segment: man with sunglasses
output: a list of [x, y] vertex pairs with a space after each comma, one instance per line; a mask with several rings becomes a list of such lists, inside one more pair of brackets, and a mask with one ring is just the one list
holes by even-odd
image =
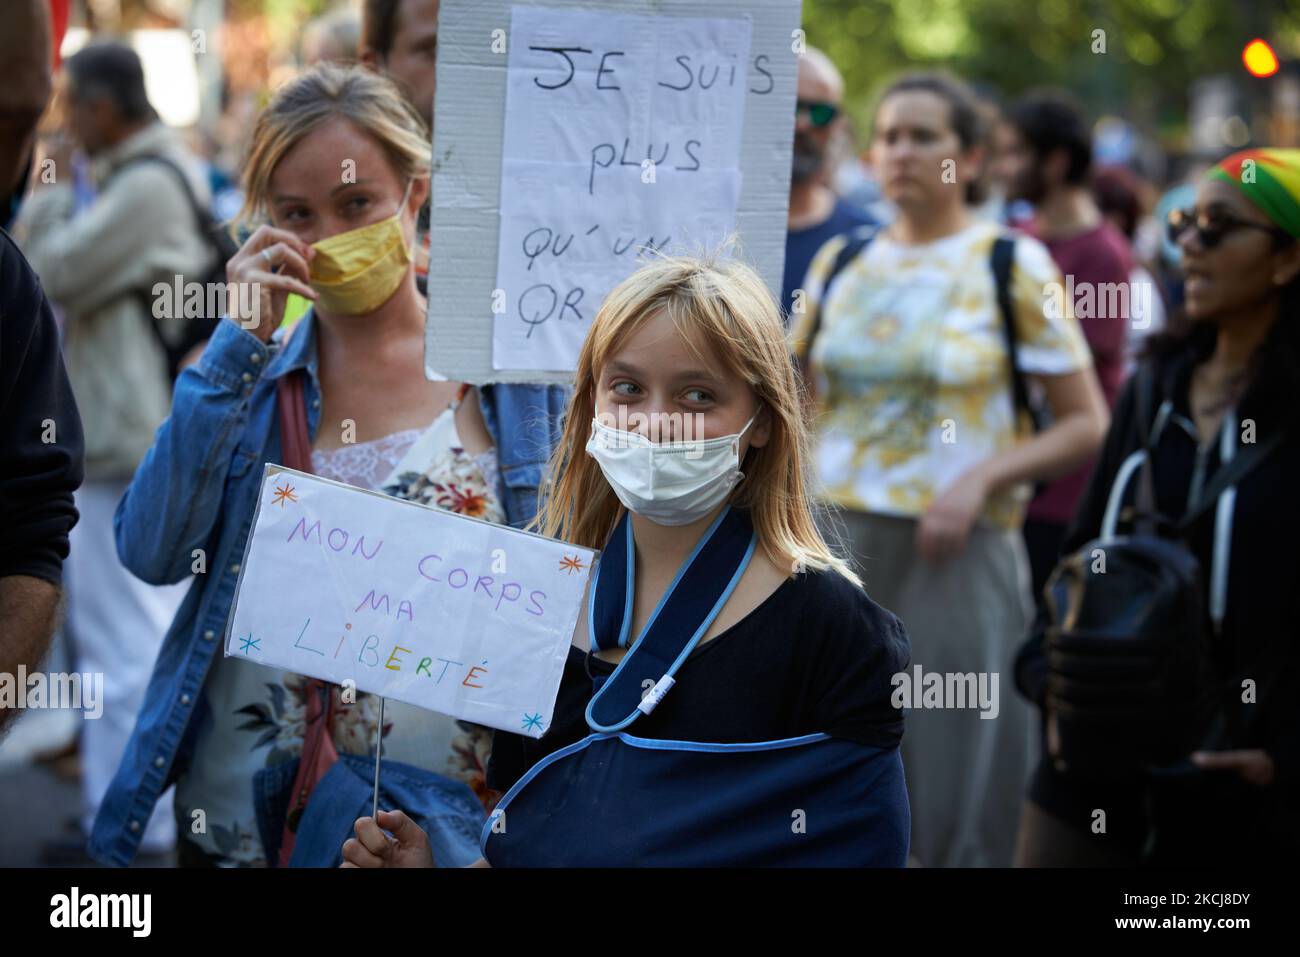
[[835, 138], [842, 133], [844, 123], [840, 108], [843, 94], [843, 79], [832, 61], [820, 50], [809, 47], [798, 61], [797, 100], [782, 303], [786, 317], [803, 306], [802, 297], [796, 302], [796, 290], [801, 287], [812, 258], [821, 246], [833, 237], [874, 221], [864, 210], [839, 198], [829, 184], [834, 171], [828, 159]]

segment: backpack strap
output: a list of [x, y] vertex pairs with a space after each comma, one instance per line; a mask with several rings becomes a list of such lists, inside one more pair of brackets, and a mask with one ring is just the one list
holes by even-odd
[[[110, 180], [132, 166], [152, 164], [164, 167], [172, 171], [183, 192], [196, 220], [201, 238], [214, 257], [214, 268], [219, 269], [229, 260], [235, 251], [234, 242], [225, 234], [209, 209], [199, 201], [184, 170], [172, 159], [163, 155], [150, 153], [133, 156], [112, 171]], [[166, 357], [169, 377], [174, 381], [179, 371], [178, 366], [185, 353], [208, 336], [218, 317], [207, 317], [198, 323], [190, 322], [178, 341], [169, 340], [158, 321], [152, 318], [152, 288], [141, 287], [133, 292], [149, 320], [149, 326]]]
[[999, 236], [994, 241], [991, 252], [990, 263], [994, 278], [997, 299], [1009, 361], [1014, 403], [1016, 410], [1028, 413], [1037, 431], [1038, 421], [1030, 401], [1028, 387], [1018, 362], [1018, 338], [1011, 292], [1011, 284], [1016, 239], [1012, 236]]
[[1152, 450], [1156, 432], [1156, 419], [1159, 415], [1160, 377], [1155, 361], [1142, 364], [1135, 375], [1135, 407], [1139, 440], [1140, 464], [1137, 475], [1138, 484], [1135, 499], [1136, 511], [1135, 518], [1136, 528], [1143, 533], [1156, 534], [1159, 519], [1154, 488], [1154, 477], [1152, 463]]
[[1239, 482], [1267, 459], [1283, 442], [1288, 429], [1276, 429], [1264, 441], [1250, 445], [1222, 463], [1196, 501], [1189, 504], [1182, 517], [1177, 519], [1162, 519], [1156, 508], [1151, 461], [1152, 445], [1160, 412], [1160, 378], [1156, 363], [1148, 361], [1141, 364], [1134, 374], [1135, 414], [1139, 444], [1118, 472], [1106, 511], [1108, 518], [1103, 521], [1103, 529], [1110, 528], [1112, 535], [1117, 524], [1120, 501], [1130, 478], [1136, 473], [1138, 482], [1133, 516], [1137, 529], [1157, 535], [1157, 522], [1177, 533], [1185, 532], [1207, 511], [1217, 503], [1221, 494]]
[[[296, 842], [297, 825], [316, 786], [338, 759], [337, 751], [332, 741], [336, 714], [333, 683], [311, 677], [306, 684], [307, 712], [299, 765], [296, 770], [280, 846], [278, 866], [288, 867]], [[307, 421], [305, 395], [307, 373], [297, 369], [277, 381], [277, 407], [279, 415], [283, 465], [314, 475], [311, 459], [311, 442]]]
[[1235, 454], [1230, 461], [1222, 464], [1211, 480], [1203, 489], [1197, 501], [1191, 505], [1175, 526], [1178, 531], [1185, 531], [1203, 514], [1216, 503], [1220, 495], [1244, 478], [1264, 461], [1281, 444], [1285, 434], [1283, 430], [1276, 430], [1263, 442], [1250, 445]]
[[311, 453], [311, 440], [307, 424], [305, 391], [306, 373], [302, 370], [297, 370], [280, 378], [277, 382], [277, 408], [279, 416], [282, 449], [281, 464], [301, 472], [313, 473]]
[[835, 278], [864, 250], [880, 231], [881, 226], [872, 224], [858, 227], [848, 233], [844, 246], [840, 249], [822, 286], [822, 292], [814, 311], [808, 335], [804, 339], [804, 356], [811, 353], [812, 345], [822, 325], [824, 305], [828, 298]]

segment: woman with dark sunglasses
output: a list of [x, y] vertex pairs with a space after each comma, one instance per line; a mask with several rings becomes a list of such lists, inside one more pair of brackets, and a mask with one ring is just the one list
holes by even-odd
[[[1170, 522], [1190, 512], [1223, 465], [1255, 443], [1272, 449], [1189, 525], [1184, 541], [1200, 564], [1205, 604], [1212, 624], [1209, 650], [1220, 707], [1220, 727], [1177, 767], [1107, 778], [1068, 773], [1044, 756], [1030, 789], [1018, 850], [1018, 864], [1033, 866], [1149, 863], [1171, 865], [1292, 861], [1300, 847], [1300, 655], [1300, 566], [1291, 550], [1300, 538], [1300, 513], [1294, 497], [1300, 478], [1296, 388], [1300, 374], [1300, 150], [1259, 150], [1236, 153], [1212, 169], [1198, 185], [1195, 207], [1169, 216], [1169, 236], [1182, 249], [1186, 311], [1166, 335], [1155, 338], [1145, 362], [1154, 367], [1153, 421], [1137, 422], [1139, 372], [1118, 400], [1104, 450], [1064, 546], [1066, 555], [1098, 537], [1120, 466], [1141, 449], [1140, 426], [1148, 430], [1156, 510]], [[1022, 690], [1042, 706], [1048, 664], [1033, 644], [1021, 653], [1016, 676]], [[1104, 833], [1096, 828], [1098, 808], [1106, 812]], [[1049, 747], [1054, 717], [1048, 712]], [[1121, 504], [1135, 500], [1130, 487]]]

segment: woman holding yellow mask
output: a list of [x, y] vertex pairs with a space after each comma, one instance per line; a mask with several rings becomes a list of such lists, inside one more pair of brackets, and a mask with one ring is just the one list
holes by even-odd
[[[245, 222], [260, 223], [228, 265], [231, 317], [219, 325], [198, 363], [177, 380], [172, 411], [117, 510], [117, 546], [126, 567], [148, 582], [175, 582], [200, 572], [164, 644], [130, 745], [96, 822], [90, 852], [104, 861], [128, 864], [138, 846], [140, 815], [175, 781], [182, 865], [332, 864], [360, 809], [345, 806], [373, 765], [379, 702], [364, 694], [351, 701], [300, 676], [221, 656], [219, 647], [266, 462], [292, 464], [299, 444], [313, 471], [330, 479], [520, 527], [534, 517], [543, 468], [557, 440], [567, 392], [557, 387], [430, 382], [423, 376], [425, 299], [417, 285], [411, 258], [417, 213], [428, 197], [431, 151], [424, 124], [389, 81], [360, 68], [320, 66], [280, 88], [256, 122], [245, 171]], [[410, 767], [383, 780], [414, 789], [449, 863], [475, 860], [478, 829], [490, 800], [483, 774], [492, 735], [484, 729], [395, 702], [386, 706], [382, 756]], [[310, 299], [311, 311], [289, 329], [279, 330], [290, 293]], [[338, 838], [322, 831], [338, 812]]]

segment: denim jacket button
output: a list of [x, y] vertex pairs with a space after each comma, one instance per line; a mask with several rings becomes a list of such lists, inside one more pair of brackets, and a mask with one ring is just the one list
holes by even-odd
[[240, 567], [240, 563], [235, 563], [230, 566], [230, 572], [233, 574], [238, 574]]
[[246, 372], [242, 374], [242, 380], [246, 383], [252, 382], [253, 378], [251, 373]]
[[141, 828], [140, 822], [137, 820], [131, 820], [128, 825], [129, 830], [133, 832], [139, 832]]
[[182, 694], [180, 697], [180, 703], [183, 705], [188, 705], [191, 700], [191, 696], [187, 694]]
[[313, 408], [320, 408], [320, 398], [315, 398], [312, 403]]
[[256, 364], [260, 364], [262, 360], [262, 357], [260, 353], [255, 352], [250, 355], [250, 361]]
[[206, 630], [203, 634], [204, 640], [213, 640], [215, 637], [215, 632], [212, 630]]
[[155, 758], [154, 764], [156, 768], [160, 768], [164, 767], [166, 762], [162, 755]]

